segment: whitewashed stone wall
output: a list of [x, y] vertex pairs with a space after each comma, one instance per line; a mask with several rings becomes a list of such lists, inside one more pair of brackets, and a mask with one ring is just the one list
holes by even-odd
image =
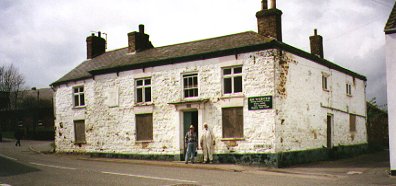
[[[365, 82], [361, 80], [310, 61], [289, 53], [284, 53], [284, 62], [279, 65], [277, 73], [277, 100], [276, 104], [277, 108], [276, 131], [277, 135], [276, 150], [278, 152], [320, 148], [327, 146], [327, 114], [333, 114], [333, 138], [332, 142], [334, 146], [360, 144], [367, 143], [366, 114]], [[356, 132], [350, 132], [349, 113], [356, 114]], [[329, 91], [324, 91], [322, 87], [322, 73], [329, 75], [328, 80]], [[347, 96], [346, 91], [346, 83], [352, 83], [352, 96]]]
[[[182, 138], [183, 134], [182, 111], [193, 108], [197, 109], [199, 113], [199, 125], [198, 130], [202, 130], [203, 121], [208, 122], [217, 138], [216, 153], [238, 152], [243, 153], [268, 152], [275, 152], [275, 109], [270, 110], [248, 111], [247, 104], [247, 97], [274, 95], [274, 56], [270, 50], [216, 58], [172, 65], [168, 65], [122, 72], [96, 76], [92, 79], [70, 83], [56, 87], [55, 99], [56, 103], [56, 140], [57, 152], [109, 152], [141, 154], [178, 154], [182, 149], [183, 142]], [[222, 134], [221, 108], [234, 106], [244, 106], [244, 140], [233, 143], [221, 140]], [[199, 99], [210, 99], [207, 103], [194, 105], [190, 108], [168, 104], [182, 100], [182, 74], [196, 72], [199, 79]], [[243, 93], [229, 96], [222, 95], [222, 67], [229, 67], [243, 64]], [[153, 113], [153, 141], [149, 143], [136, 142], [136, 135], [135, 114]], [[135, 105], [134, 79], [144, 77], [152, 77], [152, 104], [140, 105]], [[87, 143], [80, 146], [74, 144], [74, 131], [73, 120], [85, 119], [86, 129], [86, 139]], [[84, 84], [86, 108], [73, 108], [72, 87]]]
[[386, 53], [387, 87], [387, 95], [388, 105], [389, 129], [388, 127], [389, 133], [389, 137], [390, 159], [390, 168], [392, 171], [396, 171], [396, 82], [396, 55], [395, 51], [396, 47], [396, 34], [395, 33], [391, 34], [386, 34]]

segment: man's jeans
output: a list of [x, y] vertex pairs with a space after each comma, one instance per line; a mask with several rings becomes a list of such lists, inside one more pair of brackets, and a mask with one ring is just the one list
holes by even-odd
[[188, 143], [187, 148], [185, 159], [185, 160], [187, 163], [190, 156], [191, 158], [191, 162], [194, 162], [194, 158], [196, 150], [196, 144], [194, 143]]

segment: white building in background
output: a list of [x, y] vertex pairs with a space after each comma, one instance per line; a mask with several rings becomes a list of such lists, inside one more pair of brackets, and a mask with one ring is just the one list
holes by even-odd
[[389, 135], [390, 162], [391, 175], [396, 175], [396, 83], [395, 85], [396, 79], [396, 52], [395, 54], [396, 48], [396, 6], [395, 4], [385, 27], [386, 41], [386, 56], [387, 90], [388, 112], [389, 121], [388, 125]]
[[149, 36], [145, 34], [143, 25], [139, 25], [139, 32], [128, 33], [128, 47], [105, 52], [105, 40], [98, 34], [87, 37], [87, 60], [51, 85], [55, 88], [56, 135], [56, 152], [68, 152], [89, 153], [96, 156], [177, 160], [184, 159], [184, 136], [190, 124], [195, 125], [199, 134], [203, 129], [203, 123], [207, 122], [216, 136], [215, 161], [260, 164], [279, 166], [338, 157], [365, 151], [367, 147], [365, 77], [324, 59], [323, 54], [322, 37], [315, 33], [311, 38], [311, 54], [288, 45], [282, 42], [281, 19], [282, 12], [276, 8], [273, 0], [270, 7], [263, 0], [262, 9], [256, 15], [258, 22], [258, 33], [251, 31], [214, 38], [155, 48], [149, 40]]

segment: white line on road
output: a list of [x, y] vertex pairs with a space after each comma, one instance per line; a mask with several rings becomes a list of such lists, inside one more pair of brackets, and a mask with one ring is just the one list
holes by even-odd
[[11, 157], [1, 154], [0, 155], [1, 157], [12, 160], [17, 161], [17, 159]]
[[197, 181], [186, 180], [176, 179], [169, 178], [157, 177], [147, 176], [141, 175], [125, 174], [121, 173], [107, 172], [103, 172], [102, 170], [102, 173], [107, 174], [117, 175], [133, 177], [143, 178], [150, 179], [163, 180], [170, 181], [183, 182], [196, 183]]
[[75, 170], [78, 168], [67, 167], [52, 165], [43, 164], [32, 162], [29, 163], [31, 164], [41, 166], [49, 167], [53, 168], [64, 169], [71, 170]]

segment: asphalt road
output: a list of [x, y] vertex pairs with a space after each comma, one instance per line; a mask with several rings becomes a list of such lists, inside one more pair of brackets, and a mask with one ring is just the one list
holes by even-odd
[[307, 174], [292, 174], [263, 171], [255, 169], [239, 172], [200, 169], [163, 166], [147, 165], [129, 163], [113, 161], [108, 162], [100, 161], [87, 161], [78, 156], [47, 154], [40, 154], [29, 150], [28, 145], [22, 141], [22, 147], [15, 147], [13, 142], [0, 143], [0, 184], [17, 185], [357, 185], [389, 185], [396, 184], [396, 179], [389, 179], [384, 181], [383, 179], [376, 180], [373, 178], [384, 175], [374, 175], [378, 172], [371, 173], [370, 182], [363, 181], [369, 175], [354, 174], [350, 175], [318, 176]]

